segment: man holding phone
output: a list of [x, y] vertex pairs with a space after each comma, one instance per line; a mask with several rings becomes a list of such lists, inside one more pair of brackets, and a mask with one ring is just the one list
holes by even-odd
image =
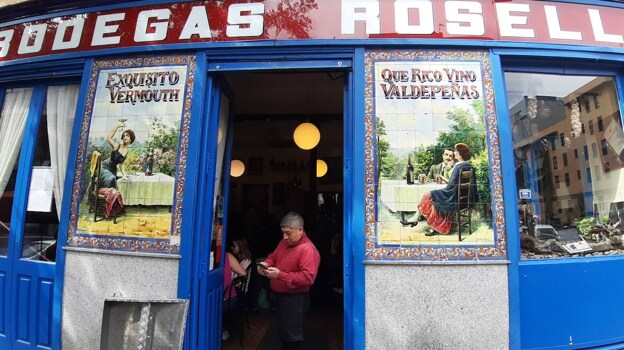
[[315, 280], [320, 262], [320, 254], [314, 245], [305, 234], [303, 217], [295, 212], [289, 212], [282, 220], [280, 225], [283, 237], [274, 252], [269, 255], [266, 260], [258, 265], [257, 269], [259, 274], [270, 278], [270, 285], [275, 297], [275, 303], [278, 332], [281, 341], [283, 350], [296, 350], [303, 349], [305, 314], [309, 307], [309, 289]]

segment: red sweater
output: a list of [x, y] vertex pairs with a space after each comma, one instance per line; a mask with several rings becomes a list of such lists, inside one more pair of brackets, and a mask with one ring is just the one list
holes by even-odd
[[275, 292], [280, 293], [292, 293], [307, 292], [315, 280], [320, 262], [320, 254], [314, 245], [304, 233], [296, 245], [290, 247], [285, 240], [281, 240], [274, 252], [269, 255], [265, 261], [268, 266], [276, 267], [280, 270], [278, 277], [270, 280], [271, 289]]

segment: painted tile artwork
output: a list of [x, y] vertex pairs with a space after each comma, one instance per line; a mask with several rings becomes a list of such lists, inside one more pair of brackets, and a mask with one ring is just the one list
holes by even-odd
[[489, 141], [491, 148], [498, 145], [490, 68], [487, 54], [483, 52], [388, 51], [367, 53], [366, 62], [367, 75], [366, 100], [367, 141], [367, 218], [374, 218], [374, 223], [367, 226], [367, 258], [403, 258], [439, 260], [462, 259], [499, 258], [506, 255], [504, 240], [502, 211], [493, 213], [493, 202], [502, 202], [502, 191], [493, 191], [500, 181], [500, 169], [487, 146]]
[[191, 90], [194, 65], [191, 57], [176, 56], [153, 59], [138, 59], [99, 61], [94, 64], [82, 127], [77, 170], [74, 182], [72, 214], [68, 245], [77, 247], [164, 253], [179, 253], [182, 188], [185, 165]]

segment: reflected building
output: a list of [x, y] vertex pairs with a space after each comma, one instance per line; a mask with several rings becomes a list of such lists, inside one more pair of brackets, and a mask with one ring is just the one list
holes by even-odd
[[[532, 196], [528, 201], [533, 207], [541, 222], [557, 226], [571, 225], [575, 219], [586, 217], [607, 215], [611, 203], [622, 201], [624, 195], [621, 188], [613, 189], [613, 184], [620, 180], [622, 163], [619, 158], [619, 150], [606, 139], [605, 130], [613, 123], [618, 123], [611, 128], [621, 131], [620, 117], [614, 83], [611, 78], [598, 77], [564, 97], [546, 96], [526, 97], [510, 109], [510, 117], [515, 121], [512, 127], [517, 184], [518, 189], [529, 189]], [[575, 135], [572, 126], [573, 109], [577, 109], [581, 125], [580, 132]]]

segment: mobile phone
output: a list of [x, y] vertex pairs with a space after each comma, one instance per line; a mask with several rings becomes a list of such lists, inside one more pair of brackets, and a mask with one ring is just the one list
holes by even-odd
[[268, 269], [268, 267], [261, 263], [256, 263], [256, 265], [262, 269], [266, 269], [264, 270]]

